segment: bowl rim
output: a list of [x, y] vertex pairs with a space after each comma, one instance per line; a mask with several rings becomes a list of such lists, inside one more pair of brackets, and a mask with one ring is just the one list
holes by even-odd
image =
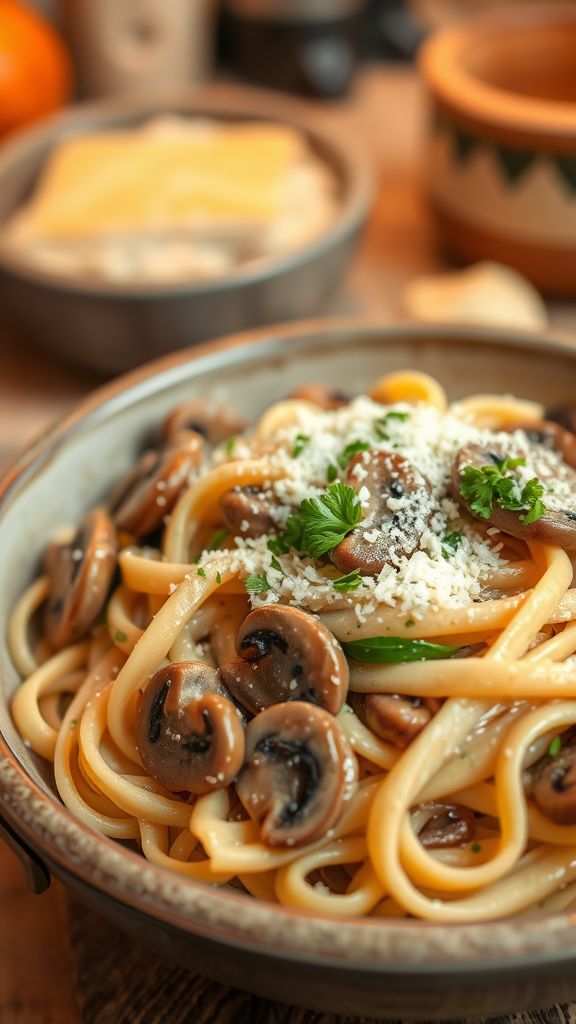
[[[360, 918], [336, 919], [305, 911], [270, 904], [175, 875], [77, 821], [54, 794], [47, 794], [35, 783], [0, 732], [0, 811], [14, 831], [61, 877], [67, 877], [165, 926], [258, 954], [362, 972], [429, 974], [449, 968], [450, 973], [473, 974], [541, 966], [573, 958], [576, 953], [576, 914], [550, 913], [540, 918], [450, 925], [427, 921]], [[558, 355], [576, 363], [576, 348], [570, 341], [519, 331], [404, 323], [391, 326], [356, 318], [305, 321], [247, 331], [162, 357], [97, 389], [12, 463], [0, 482], [0, 517], [30, 479], [43, 472], [57, 456], [60, 444], [73, 439], [79, 431], [157, 393], [178, 380], [181, 364], [190, 363], [197, 373], [279, 357], [313, 348], [327, 350], [349, 343], [351, 334], [370, 345], [404, 340], [475, 346], [479, 344]]]
[[335, 215], [321, 234], [306, 243], [279, 255], [251, 261], [213, 279], [184, 281], [128, 282], [93, 280], [50, 273], [29, 265], [24, 257], [19, 258], [2, 239], [3, 220], [0, 224], [0, 268], [32, 283], [59, 292], [142, 301], [215, 294], [236, 288], [249, 287], [289, 272], [329, 251], [361, 227], [367, 217], [374, 192], [374, 175], [366, 154], [355, 146], [348, 146], [335, 128], [324, 125], [318, 110], [303, 100], [280, 96], [270, 91], [235, 85], [233, 95], [224, 83], [214, 83], [189, 90], [171, 90], [154, 93], [122, 94], [94, 102], [78, 103], [7, 140], [0, 153], [0, 187], [4, 174], [39, 149], [71, 134], [87, 134], [77, 130], [88, 123], [88, 132], [122, 125], [126, 118], [146, 119], [172, 113], [192, 116], [280, 122], [296, 129], [304, 135], [313, 148], [325, 151], [336, 166], [343, 193]]
[[518, 135], [524, 133], [547, 139], [560, 136], [567, 140], [576, 137], [576, 104], [525, 96], [482, 81], [464, 66], [461, 58], [470, 47], [480, 42], [487, 42], [494, 36], [519, 30], [536, 32], [543, 27], [568, 25], [576, 29], [576, 9], [566, 2], [554, 2], [544, 5], [533, 3], [517, 8], [508, 8], [472, 18], [466, 23], [439, 30], [426, 40], [419, 53], [419, 66], [425, 81], [435, 97], [451, 109], [475, 120], [476, 124], [495, 127]]

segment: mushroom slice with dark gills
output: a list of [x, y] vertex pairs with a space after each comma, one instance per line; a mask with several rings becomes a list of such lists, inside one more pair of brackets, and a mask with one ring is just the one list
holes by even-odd
[[424, 698], [404, 696], [397, 694], [365, 694], [349, 693], [347, 700], [359, 719], [378, 737], [399, 747], [404, 748], [424, 729], [441, 705], [440, 701], [434, 698]]
[[533, 769], [533, 781], [530, 787], [531, 794], [542, 814], [559, 825], [576, 825], [576, 736], [572, 730], [569, 739], [556, 756], [543, 759]]
[[166, 441], [170, 442], [183, 431], [191, 431], [197, 433], [211, 444], [216, 445], [245, 430], [248, 422], [230, 406], [208, 400], [199, 399], [186, 402], [174, 408], [165, 421], [163, 429], [163, 434]]
[[112, 498], [112, 514], [117, 527], [139, 538], [144, 537], [162, 526], [165, 516], [171, 512], [192, 471], [198, 467], [202, 456], [203, 440], [198, 433], [190, 432], [181, 432], [159, 451], [149, 450], [143, 454], [135, 467], [120, 484]]
[[448, 804], [439, 802], [421, 803], [413, 810], [414, 819], [417, 825], [418, 836], [423, 846], [430, 849], [437, 849], [455, 847], [471, 841], [474, 837], [475, 831], [475, 817], [473, 812], [468, 808], [460, 804]]
[[244, 760], [244, 730], [238, 710], [228, 697], [216, 670], [201, 662], [181, 662], [168, 665], [156, 672], [139, 698], [136, 722], [136, 738], [139, 755], [147, 772], [170, 791], [202, 794], [227, 786], [237, 774]]
[[550, 420], [525, 422], [523, 421], [512, 424], [506, 429], [510, 432], [518, 430], [523, 431], [531, 444], [541, 445], [550, 450], [557, 451], [569, 466], [576, 469], [576, 435], [570, 431], [565, 429], [560, 425]]
[[321, 708], [302, 702], [276, 704], [256, 716], [247, 726], [245, 763], [235, 784], [238, 796], [252, 819], [260, 823], [262, 840], [272, 846], [301, 846], [321, 838], [334, 826], [355, 790], [357, 779], [357, 763], [346, 737], [333, 717]]
[[102, 509], [94, 509], [83, 518], [72, 540], [66, 544], [52, 544], [48, 550], [46, 558], [46, 568], [49, 581], [49, 591], [45, 614], [45, 631], [48, 641], [53, 648], [60, 649], [78, 641], [92, 626], [99, 615], [107, 599], [115, 568], [117, 549], [116, 532], [110, 519]]
[[225, 524], [231, 532], [246, 538], [257, 538], [266, 534], [273, 533], [278, 529], [271, 513], [271, 508], [278, 502], [272, 497], [267, 494], [258, 486], [233, 487], [221, 497], [220, 506]]
[[350, 462], [347, 471], [347, 483], [359, 491], [364, 487], [368, 489], [370, 497], [363, 521], [331, 552], [330, 558], [342, 572], [347, 573], [358, 567], [364, 575], [378, 575], [387, 564], [397, 564], [399, 558], [416, 550], [423, 530], [429, 521], [433, 512], [429, 486], [420, 472], [403, 456], [389, 451], [371, 450], [355, 455]]
[[330, 389], [321, 385], [306, 385], [299, 388], [290, 395], [290, 399], [297, 399], [310, 402], [325, 410], [335, 410], [343, 407], [349, 404], [350, 400], [350, 396], [343, 392], [337, 389]]
[[241, 660], [231, 662], [220, 669], [222, 680], [235, 699], [254, 714], [277, 703], [292, 700], [307, 701], [319, 705], [335, 716], [340, 711], [346, 699], [349, 680], [349, 667], [341, 647], [330, 631], [313, 616], [297, 608], [283, 605], [268, 605], [251, 612], [242, 623], [236, 638], [236, 648]]
[[576, 402], [567, 402], [559, 405], [547, 408], [545, 411], [546, 420], [551, 421], [558, 424], [567, 431], [576, 435]]
[[[533, 541], [560, 546], [567, 551], [576, 551], [576, 471], [540, 445], [527, 441], [522, 450], [509, 448], [500, 442], [490, 446], [477, 443], [470, 443], [459, 450], [454, 459], [452, 473], [452, 488], [454, 495], [463, 507], [474, 517], [524, 541]], [[544, 486], [543, 500], [545, 509], [544, 513], [532, 522], [526, 522], [528, 507], [515, 510], [501, 506], [502, 499], [494, 489], [482, 501], [486, 515], [473, 507], [474, 499], [463, 496], [462, 491], [466, 469], [471, 467], [477, 470], [489, 469], [496, 470], [509, 457], [523, 457], [529, 469], [528, 475]], [[560, 494], [565, 494], [565, 506], [560, 508]], [[521, 480], [516, 490], [516, 498], [522, 494]], [[516, 471], [512, 469], [510, 474], [515, 475]]]

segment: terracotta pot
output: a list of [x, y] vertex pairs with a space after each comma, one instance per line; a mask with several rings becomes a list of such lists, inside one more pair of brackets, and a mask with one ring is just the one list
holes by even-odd
[[431, 101], [428, 157], [426, 161], [427, 188], [444, 247], [453, 255], [464, 260], [495, 259], [515, 267], [547, 293], [566, 294], [576, 293], [576, 11], [573, 5], [543, 4], [494, 15], [437, 33], [422, 47], [420, 65]]

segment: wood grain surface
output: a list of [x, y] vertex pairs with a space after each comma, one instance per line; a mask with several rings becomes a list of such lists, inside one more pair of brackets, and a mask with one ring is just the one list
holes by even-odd
[[[351, 1020], [296, 1010], [227, 989], [162, 962], [120, 935], [78, 904], [71, 904], [68, 930], [64, 895], [57, 882], [39, 898], [26, 890], [23, 873], [14, 856], [0, 844], [0, 1024], [346, 1024]], [[367, 313], [372, 319], [393, 320], [400, 314], [402, 286], [415, 275], [443, 268], [418, 182], [418, 160], [422, 144], [423, 102], [415, 74], [404, 69], [366, 69], [349, 101], [322, 109], [325, 122], [347, 134], [351, 145], [363, 145], [376, 169], [378, 189], [372, 216], [336, 307], [325, 312]], [[93, 377], [66, 367], [44, 354], [24, 349], [13, 340], [0, 339], [0, 462], [13, 450], [24, 445], [98, 383]], [[576, 1009], [559, 1007], [541, 1013], [519, 1014], [506, 1019], [509, 1024], [576, 1024]], [[576, 305], [567, 303], [550, 308], [553, 326], [576, 331]]]

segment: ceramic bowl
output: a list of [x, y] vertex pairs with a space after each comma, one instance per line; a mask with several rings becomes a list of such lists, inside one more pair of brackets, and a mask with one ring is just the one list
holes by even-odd
[[[178, 877], [144, 860], [140, 855], [84, 827], [60, 804], [45, 768], [24, 745], [11, 722], [7, 703], [19, 680], [3, 639], [0, 643], [0, 812], [5, 832], [26, 863], [37, 889], [53, 874], [104, 915], [164, 956], [239, 988], [324, 1011], [381, 1017], [430, 1019], [484, 1015], [565, 1001], [576, 996], [576, 933], [574, 917], [566, 913], [531, 919], [451, 926], [407, 920], [372, 919], [336, 921], [263, 903], [230, 890], [213, 889]], [[101, 389], [15, 463], [0, 485], [0, 636], [4, 638], [10, 608], [39, 567], [40, 553], [59, 525], [77, 520], [84, 509], [97, 502], [132, 461], [143, 438], [173, 404], [193, 395], [227, 396], [251, 418], [295, 387], [311, 381], [361, 391], [380, 374], [409, 365], [436, 375], [454, 399], [473, 392], [513, 391], [526, 398], [557, 402], [573, 392], [576, 375], [576, 349], [566, 344], [514, 333], [404, 326], [400, 328], [323, 323], [271, 329], [208, 345], [167, 358]]]
[[576, 293], [576, 80], [573, 73], [576, 50], [576, 11], [573, 5], [551, 3], [510, 9], [437, 33], [423, 46], [419, 62], [430, 101], [429, 153], [425, 162], [427, 187], [443, 244], [449, 253], [463, 260], [494, 259], [517, 268], [545, 292], [560, 294]]
[[[285, 319], [294, 319], [320, 314], [335, 294], [369, 210], [372, 190], [370, 169], [360, 153], [322, 125], [305, 103], [246, 88], [212, 85], [178, 96], [116, 98], [77, 107], [13, 138], [0, 152], [0, 318], [9, 332], [24, 343], [28, 340], [72, 361], [107, 375], [123, 371], [165, 353], [220, 335]], [[283, 122], [301, 131], [313, 152], [325, 162], [335, 177], [339, 196], [338, 211], [328, 226], [317, 238], [290, 252], [241, 266], [211, 281], [125, 284], [52, 275], [31, 267], [1, 242], [2, 225], [28, 196], [48, 154], [59, 141], [71, 135], [113, 128], [134, 127], [155, 116], [169, 113], [229, 121], [258, 120]]]

